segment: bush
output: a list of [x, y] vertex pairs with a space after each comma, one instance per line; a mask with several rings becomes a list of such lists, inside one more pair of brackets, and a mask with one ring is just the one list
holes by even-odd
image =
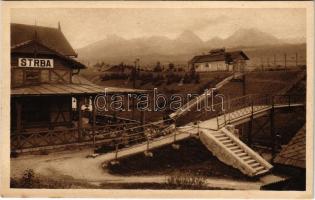
[[109, 74], [105, 74], [100, 77], [102, 81], [113, 80], [124, 80], [128, 79], [128, 74], [126, 73], [111, 73]]
[[187, 189], [202, 189], [206, 188], [206, 178], [201, 176], [197, 176], [190, 173], [176, 173], [167, 178], [167, 184], [170, 188]]
[[82, 180], [75, 180], [73, 177], [65, 175], [59, 178], [56, 178], [59, 176], [52, 176], [51, 178], [44, 176], [39, 175], [41, 174], [35, 174], [33, 170], [31, 169], [26, 169], [24, 172], [23, 176], [20, 178], [10, 178], [10, 187], [13, 188], [35, 188], [56, 189], [69, 189], [67, 188], [75, 189], [98, 188], [97, 186], [90, 184], [86, 181]]
[[35, 174], [33, 170], [32, 169], [29, 169], [25, 170], [23, 175], [22, 178], [18, 179], [15, 179], [11, 178], [10, 181], [10, 187], [13, 188], [34, 188], [38, 187], [39, 183], [38, 179], [35, 176]]
[[169, 85], [167, 84], [178, 83], [181, 81], [182, 77], [182, 76], [178, 74], [171, 73], [167, 75], [167, 80], [166, 84]]
[[141, 74], [139, 78], [140, 78], [141, 82], [140, 85], [144, 85], [152, 81], [153, 79], [153, 74], [151, 73], [144, 73], [142, 74]]
[[191, 78], [190, 78], [189, 74], [185, 73], [183, 83], [185, 84], [189, 84], [191, 82]]

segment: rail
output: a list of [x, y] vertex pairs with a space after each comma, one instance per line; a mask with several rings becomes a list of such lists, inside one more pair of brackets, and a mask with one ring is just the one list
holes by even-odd
[[[167, 131], [163, 130], [168, 126], [165, 122], [169, 120], [160, 121], [141, 125], [135, 122], [114, 124], [102, 126], [89, 127], [81, 128], [80, 131], [77, 127], [71, 128], [56, 129], [46, 130], [27, 130], [20, 132], [12, 132], [10, 137], [11, 147], [12, 151], [29, 149], [36, 148], [41, 148], [55, 146], [77, 144], [77, 143], [106, 144], [117, 143], [117, 141], [122, 141], [129, 138], [134, 137], [136, 138], [138, 134], [144, 134], [146, 131], [151, 130], [156, 132], [160, 132], [164, 134]], [[141, 139], [138, 137], [139, 141]]]
[[286, 107], [290, 108], [296, 105], [305, 105], [305, 96], [301, 95], [265, 95], [255, 94], [253, 95], [248, 95], [223, 102], [215, 105], [215, 107], [221, 106], [222, 109], [218, 112], [216, 112], [217, 129], [221, 128], [228, 124], [245, 116], [252, 116], [257, 113], [277, 107]]
[[[56, 129], [52, 130], [30, 131], [26, 131], [18, 133], [11, 133], [11, 150], [17, 150], [41, 147], [45, 147], [57, 145], [65, 145], [77, 143], [91, 142], [93, 144], [109, 144], [114, 146], [116, 150], [140, 143], [147, 142], [148, 147], [153, 142], [173, 135], [175, 142], [177, 136], [183, 133], [174, 127], [167, 122], [172, 122], [172, 119], [169, 119], [140, 125], [136, 122], [132, 122], [116, 124], [112, 124], [104, 126], [99, 126], [77, 129], [79, 128], [68, 128], [60, 130]], [[205, 109], [205, 114], [216, 120], [217, 130], [232, 122], [245, 116], [252, 116], [256, 113], [266, 110], [281, 106], [289, 108], [297, 104], [305, 104], [305, 96], [301, 95], [248, 95], [239, 97], [216, 104], [210, 107], [210, 110]]]

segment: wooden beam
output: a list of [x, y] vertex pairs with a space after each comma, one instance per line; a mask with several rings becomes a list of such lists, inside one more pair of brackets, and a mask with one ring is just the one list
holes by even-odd
[[243, 74], [242, 79], [242, 95], [245, 96], [246, 94], [246, 78], [245, 74]]
[[272, 156], [272, 162], [276, 155], [276, 136], [275, 132], [274, 119], [274, 100], [272, 100], [272, 107], [270, 111], [270, 128], [271, 140]]
[[145, 112], [143, 109], [141, 112], [141, 123], [142, 125], [145, 124]]
[[251, 103], [251, 113], [250, 120], [248, 124], [248, 129], [247, 138], [248, 146], [251, 147], [252, 145], [252, 134], [254, 114], [253, 101]]
[[94, 103], [95, 96], [93, 96], [92, 99], [92, 121], [93, 119], [92, 125], [93, 141], [93, 146], [95, 146], [95, 134], [96, 118], [96, 107]]
[[22, 128], [22, 107], [21, 102], [17, 99], [15, 99], [16, 115], [16, 129], [17, 133], [20, 133]]
[[80, 137], [82, 137], [81, 133], [82, 125], [82, 109], [81, 111], [82, 104], [83, 100], [82, 102], [82, 97], [77, 97], [77, 103], [78, 119], [78, 138], [79, 142], [80, 142], [82, 138]]

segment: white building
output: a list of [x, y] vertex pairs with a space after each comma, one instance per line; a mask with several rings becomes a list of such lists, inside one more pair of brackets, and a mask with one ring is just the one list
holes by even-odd
[[242, 51], [240, 51], [226, 52], [225, 49], [214, 49], [209, 52], [209, 54], [196, 56], [190, 60], [188, 64], [191, 68], [193, 67], [197, 72], [218, 71], [243, 71], [245, 66], [246, 66], [246, 60], [250, 60], [249, 59], [246, 54]]

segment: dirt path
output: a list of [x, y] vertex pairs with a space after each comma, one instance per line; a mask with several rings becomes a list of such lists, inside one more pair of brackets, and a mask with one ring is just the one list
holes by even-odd
[[[53, 178], [72, 181], [83, 181], [95, 185], [99, 185], [105, 182], [108, 183], [165, 183], [167, 176], [118, 176], [109, 174], [102, 167], [102, 159], [86, 158], [86, 156], [92, 153], [92, 150], [78, 150], [76, 151], [58, 152], [47, 155], [26, 155], [11, 159], [11, 177], [21, 177], [25, 169], [33, 169], [36, 174]], [[228, 179], [214, 178], [209, 178], [205, 181], [209, 187], [217, 188], [236, 189], [242, 190], [245, 189], [258, 190], [263, 183], [260, 181], [241, 181]]]

